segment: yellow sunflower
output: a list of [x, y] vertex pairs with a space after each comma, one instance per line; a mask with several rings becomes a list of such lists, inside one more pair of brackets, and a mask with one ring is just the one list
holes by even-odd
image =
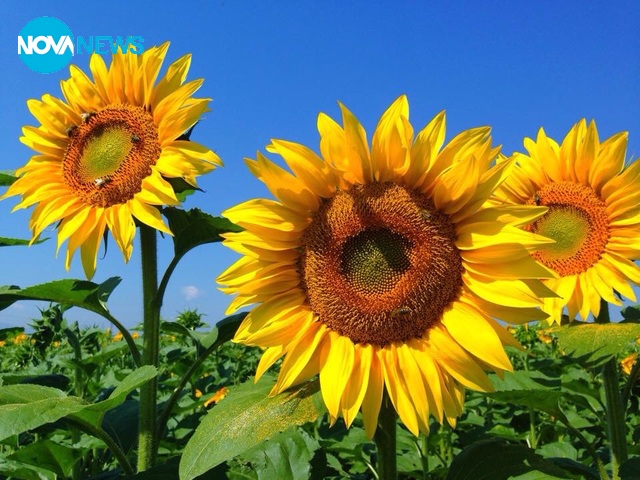
[[556, 274], [556, 278], [546, 280], [546, 284], [558, 297], [545, 298], [543, 308], [555, 322], [560, 323], [564, 306], [568, 308], [569, 317], [574, 318], [578, 313], [585, 321], [591, 312], [595, 316], [599, 315], [601, 299], [617, 305], [622, 305], [614, 291], [634, 301], [635, 295], [630, 283], [640, 284], [640, 268], [631, 261], [640, 258], [640, 162], [636, 162], [625, 168], [625, 155], [628, 136], [626, 132], [617, 134], [601, 143], [594, 121], [589, 124], [583, 119], [572, 127], [560, 146], [541, 129], [536, 140], [525, 138], [524, 145], [530, 155], [515, 153], [512, 158], [518, 163], [497, 191], [496, 198], [501, 202], [547, 206], [550, 210], [528, 228], [532, 232], [554, 239], [554, 243], [544, 246], [532, 254], [536, 259]]
[[15, 209], [26, 208], [35, 205], [30, 222], [33, 238], [37, 238], [47, 226], [57, 222], [57, 250], [67, 239], [66, 264], [67, 270], [75, 251], [80, 248], [83, 266], [88, 279], [94, 275], [98, 249], [106, 229], [110, 230], [126, 261], [130, 258], [135, 231], [134, 218], [156, 229], [171, 234], [156, 206], [180, 204], [167, 178], [181, 178], [195, 187], [196, 177], [222, 164], [217, 155], [202, 145], [179, 138], [205, 113], [210, 99], [191, 98], [203, 83], [202, 79], [185, 82], [191, 59], [188, 54], [170, 65], [164, 77], [155, 83], [169, 46], [168, 42], [138, 55], [128, 52], [115, 54], [108, 69], [100, 55], [92, 55], [89, 66], [94, 80], [72, 64], [69, 79], [61, 82], [64, 101], [47, 94], [40, 100], [31, 99], [27, 103], [30, 111], [40, 123], [39, 127], [25, 126], [20, 140], [38, 153], [16, 174], [21, 177], [9, 188], [4, 197], [22, 195], [21, 201]]
[[441, 112], [414, 139], [406, 97], [402, 96], [382, 115], [369, 149], [364, 128], [342, 104], [343, 127], [322, 113], [318, 119], [321, 157], [303, 145], [275, 139], [267, 149], [282, 156], [293, 175], [258, 153], [256, 160], [246, 160], [250, 169], [278, 200], [254, 199], [227, 210], [224, 215], [246, 230], [225, 235], [225, 245], [244, 255], [218, 278], [225, 292], [236, 295], [228, 312], [256, 303], [236, 333], [236, 341], [265, 348], [256, 374], [257, 378], [284, 355], [274, 395], [319, 373], [322, 395], [333, 422], [341, 415], [349, 427], [360, 408], [368, 436], [373, 435], [385, 387], [403, 423], [415, 434], [428, 431], [430, 414], [453, 425], [463, 409], [464, 387], [485, 391], [492, 389], [486, 370], [498, 372], [512, 370], [503, 345], [516, 343], [494, 317], [509, 321], [526, 321], [541, 317], [538, 296], [545, 289], [535, 279], [549, 274], [530, 258], [529, 249], [548, 240], [517, 228], [535, 220], [547, 210], [543, 207], [483, 206], [508, 171], [508, 163], [491, 167], [499, 148], [492, 148], [488, 127], [464, 131], [443, 148], [446, 116]]

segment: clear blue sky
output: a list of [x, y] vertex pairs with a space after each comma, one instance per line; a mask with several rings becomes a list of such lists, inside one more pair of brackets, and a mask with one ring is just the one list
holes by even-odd
[[[371, 134], [381, 113], [400, 93], [408, 94], [414, 128], [422, 128], [439, 110], [447, 110], [448, 138], [461, 130], [481, 125], [492, 125], [495, 144], [502, 144], [504, 153], [522, 149], [522, 138], [535, 135], [540, 126], [559, 140], [580, 117], [596, 120], [602, 139], [622, 130], [630, 131], [629, 156], [640, 156], [640, 53], [640, 2], [526, 1], [461, 2], [373, 1], [262, 2], [235, 0], [201, 2], [53, 2], [49, 1], [3, 2], [0, 26], [0, 145], [0, 170], [19, 168], [32, 153], [18, 141], [22, 125], [37, 125], [25, 102], [47, 92], [60, 97], [59, 81], [68, 77], [68, 68], [46, 76], [31, 71], [18, 59], [17, 34], [28, 21], [39, 16], [53, 16], [67, 23], [74, 35], [142, 35], [146, 47], [170, 40], [169, 61], [190, 52], [194, 55], [189, 78], [206, 78], [199, 95], [213, 98], [212, 109], [197, 128], [192, 138], [219, 152], [226, 166], [200, 179], [205, 192], [191, 196], [185, 207], [198, 207], [214, 215], [243, 200], [268, 195], [262, 184], [250, 175], [241, 159], [263, 149], [272, 137], [293, 140], [318, 150], [317, 115], [322, 110], [337, 119], [339, 99], [355, 113]], [[216, 290], [215, 277], [237, 257], [219, 244], [200, 247], [184, 259], [170, 283], [162, 316], [172, 318], [184, 308], [198, 308], [210, 324], [221, 318], [229, 299]], [[60, 278], [84, 278], [78, 256], [69, 272], [65, 272], [63, 255], [54, 260], [55, 241], [29, 248], [9, 247], [0, 249], [0, 284], [32, 285]], [[114, 243], [99, 262], [94, 282], [119, 274], [124, 280], [109, 302], [113, 313], [128, 326], [136, 325], [140, 319], [139, 249], [137, 243], [131, 263], [125, 265]], [[0, 236], [28, 238], [28, 212], [9, 213], [16, 199], [0, 201]], [[35, 304], [26, 302], [0, 312], [0, 327], [23, 324], [30, 318], [39, 316]], [[68, 318], [107, 326], [99, 317], [73, 309]], [[171, 240], [160, 240], [161, 266], [170, 260]], [[86, 70], [89, 56], [77, 54], [73, 61]]]

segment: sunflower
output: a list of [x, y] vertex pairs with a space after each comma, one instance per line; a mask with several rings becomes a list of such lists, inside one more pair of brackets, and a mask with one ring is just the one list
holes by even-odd
[[203, 83], [202, 79], [185, 82], [191, 59], [187, 54], [170, 65], [164, 77], [155, 83], [169, 46], [168, 42], [138, 55], [131, 52], [114, 54], [109, 69], [99, 55], [92, 55], [89, 66], [94, 80], [90, 80], [81, 69], [71, 65], [70, 79], [60, 82], [64, 100], [48, 95], [27, 102], [30, 111], [40, 123], [39, 127], [27, 126], [23, 128], [22, 142], [37, 152], [17, 174], [20, 178], [9, 188], [4, 197], [22, 195], [21, 201], [14, 209], [26, 208], [36, 204], [29, 222], [34, 241], [48, 225], [57, 223], [57, 251], [67, 239], [66, 266], [68, 270], [75, 251], [79, 248], [86, 277], [91, 278], [95, 272], [97, 253], [106, 228], [111, 232], [126, 261], [130, 259], [135, 232], [135, 220], [166, 233], [171, 233], [162, 219], [157, 206], [180, 204], [168, 179], [180, 178], [195, 187], [197, 176], [211, 170], [222, 163], [217, 155], [203, 145], [180, 138], [199, 120], [210, 100], [191, 97]]
[[556, 278], [545, 280], [546, 286], [557, 293], [556, 297], [545, 298], [543, 308], [555, 322], [560, 323], [565, 305], [571, 319], [579, 314], [585, 321], [591, 312], [595, 316], [600, 315], [601, 299], [613, 304], [622, 305], [615, 292], [635, 301], [635, 295], [630, 282], [640, 285], [640, 268], [631, 261], [640, 258], [640, 163], [635, 161], [625, 169], [625, 155], [628, 136], [626, 132], [619, 133], [600, 143], [595, 122], [588, 124], [584, 119], [573, 126], [560, 146], [540, 129], [536, 140], [525, 138], [524, 145], [530, 155], [517, 153], [512, 156], [516, 163], [509, 176], [496, 192], [498, 202], [547, 206], [549, 211], [527, 228], [532, 232], [553, 239], [554, 243], [544, 246], [531, 255], [556, 274]]
[[509, 169], [508, 163], [491, 166], [499, 149], [492, 148], [489, 127], [464, 131], [443, 148], [446, 116], [441, 112], [413, 139], [406, 96], [399, 97], [382, 116], [369, 149], [364, 128], [342, 104], [343, 127], [322, 113], [318, 119], [321, 157], [303, 145], [275, 139], [267, 150], [282, 156], [293, 175], [258, 153], [256, 160], [246, 159], [250, 169], [278, 199], [251, 199], [223, 213], [245, 231], [226, 234], [224, 244], [243, 256], [217, 278], [225, 292], [236, 295], [227, 312], [256, 303], [236, 333], [235, 341], [265, 348], [256, 373], [257, 378], [284, 355], [273, 395], [319, 373], [321, 392], [333, 423], [341, 415], [348, 427], [361, 409], [367, 434], [372, 438], [385, 388], [402, 422], [415, 434], [428, 431], [429, 415], [453, 425], [462, 411], [465, 387], [485, 391], [492, 389], [486, 370], [500, 373], [513, 369], [503, 347], [516, 344], [511, 336], [493, 317], [515, 322], [541, 318], [538, 295], [545, 292], [537, 278], [550, 275], [528, 255], [532, 248], [549, 240], [518, 228], [537, 219], [547, 210], [543, 207], [483, 206]]

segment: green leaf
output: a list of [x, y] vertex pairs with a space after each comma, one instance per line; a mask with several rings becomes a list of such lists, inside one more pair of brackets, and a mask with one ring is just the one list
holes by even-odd
[[64, 446], [50, 440], [45, 439], [22, 447], [14, 453], [6, 458], [50, 471], [61, 477], [65, 478], [70, 476], [73, 466], [80, 458], [76, 449]]
[[622, 317], [626, 320], [636, 321], [640, 320], [640, 305], [631, 305], [621, 310], [621, 313]]
[[172, 186], [177, 198], [180, 203], [184, 203], [187, 197], [197, 191], [202, 191], [201, 189], [193, 186], [181, 178], [177, 177], [175, 178], [169, 178], [165, 180]]
[[81, 410], [87, 405], [82, 399], [74, 397], [67, 397], [65, 393], [57, 389], [35, 385], [10, 385], [0, 387], [0, 440], [7, 438], [58, 420]]
[[[25, 464], [21, 462], [13, 461], [0, 457], [0, 473], [6, 474], [10, 479], [31, 480], [56, 480], [57, 476], [54, 472]], [[0, 478], [7, 478], [3, 476], [0, 476]]]
[[545, 475], [521, 477], [530, 479], [549, 479], [558, 478], [563, 479], [570, 478], [565, 472], [530, 449], [523, 445], [510, 443], [500, 439], [491, 439], [477, 442], [466, 447], [456, 456], [451, 464], [446, 480], [503, 480], [532, 472], [537, 472]]
[[640, 334], [640, 323], [611, 323], [601, 324], [574, 322], [567, 326], [555, 327], [550, 332], [558, 338], [558, 347], [566, 354], [577, 360], [584, 366], [588, 368], [594, 368], [602, 365], [628, 347]]
[[161, 332], [171, 334], [177, 335], [183, 337], [192, 338], [192, 331], [180, 324], [172, 321], [162, 321], [160, 324], [160, 328]]
[[10, 186], [17, 178], [14, 171], [9, 171], [3, 170], [5, 171], [0, 171], [0, 186]]
[[148, 365], [139, 368], [127, 375], [106, 400], [87, 406], [69, 417], [73, 420], [78, 420], [86, 422], [96, 427], [101, 427], [102, 419], [105, 413], [109, 410], [123, 403], [127, 398], [130, 393], [153, 378], [157, 375], [157, 369], [152, 366]]
[[319, 390], [318, 382], [310, 382], [273, 397], [268, 397], [275, 380], [264, 376], [256, 385], [251, 381], [232, 389], [225, 399], [213, 408], [203, 419], [185, 448], [180, 465], [180, 479], [191, 480], [223, 462], [232, 458], [283, 431], [291, 427], [314, 421], [320, 415], [321, 407], [314, 397]]
[[316, 452], [320, 447], [317, 441], [304, 431], [290, 429], [277, 435], [242, 455], [242, 461], [251, 463], [249, 469], [255, 473], [257, 479], [262, 480], [276, 479], [281, 480], [300, 480], [310, 478], [312, 469], [312, 460]]
[[[22, 246], [30, 244], [30, 240], [10, 238], [4, 237], [0, 237], [0, 247], [7, 246]], [[48, 239], [46, 238], [44, 239], [40, 239], [32, 243], [34, 244], [38, 244], [42, 243]]]
[[10, 436], [18, 434], [58, 420], [67, 417], [82, 424], [88, 424], [96, 428], [100, 428], [101, 421], [106, 412], [124, 402], [128, 394], [157, 375], [157, 370], [151, 366], [144, 366], [134, 371], [126, 377], [111, 394], [107, 400], [93, 404], [88, 404], [82, 399], [66, 395], [63, 391], [53, 388], [36, 385], [12, 385], [0, 387], [0, 441]]
[[221, 234], [229, 232], [239, 232], [244, 230], [223, 217], [215, 217], [196, 208], [187, 211], [175, 208], [168, 207], [163, 209], [163, 213], [167, 219], [171, 230], [174, 234], [174, 253], [176, 257], [181, 257], [190, 250], [200, 245], [214, 242], [218, 242], [222, 240]]
[[552, 442], [544, 445], [535, 451], [545, 457], [554, 457], [567, 458], [573, 460], [577, 460], [578, 456], [578, 453], [574, 446], [567, 442]]
[[557, 379], [557, 387], [553, 381], [550, 385], [545, 385], [536, 379], [536, 374], [524, 371], [516, 371], [512, 373], [506, 372], [503, 379], [496, 376], [491, 376], [495, 387], [495, 391], [483, 394], [489, 397], [501, 402], [529, 407], [534, 409], [539, 410], [561, 419], [567, 420], [559, 406], [559, 402], [563, 397], [563, 393], [556, 389], [561, 384]]
[[114, 289], [122, 280], [118, 277], [112, 277], [101, 284], [96, 284], [88, 281], [68, 279], [64, 280], [58, 280], [21, 289], [14, 286], [0, 286], [0, 311], [19, 300], [39, 300], [52, 302], [70, 306], [80, 307], [104, 316], [109, 314], [106, 308], [106, 302]]

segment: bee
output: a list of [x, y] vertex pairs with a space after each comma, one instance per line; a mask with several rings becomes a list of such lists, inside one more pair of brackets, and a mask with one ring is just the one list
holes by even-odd
[[107, 177], [103, 178], [99, 177], [94, 180], [95, 185], [100, 189], [102, 188], [111, 182], [111, 179]]
[[85, 124], [89, 122], [91, 118], [95, 116], [96, 114], [96, 112], [89, 112], [85, 113], [82, 113], [81, 116], [82, 120]]
[[540, 197], [537, 192], [534, 196], [534, 202], [536, 206], [540, 206], [541, 205], [541, 201]]
[[69, 127], [65, 130], [65, 131], [68, 137], [71, 138], [75, 135], [76, 132], [78, 127], [74, 125]]
[[410, 308], [405, 306], [402, 306], [398, 308], [391, 311], [391, 317], [394, 318], [403, 317], [411, 313], [411, 309]]
[[140, 137], [134, 134], [131, 137], [131, 141], [134, 143], [139, 143], [140, 141]]

